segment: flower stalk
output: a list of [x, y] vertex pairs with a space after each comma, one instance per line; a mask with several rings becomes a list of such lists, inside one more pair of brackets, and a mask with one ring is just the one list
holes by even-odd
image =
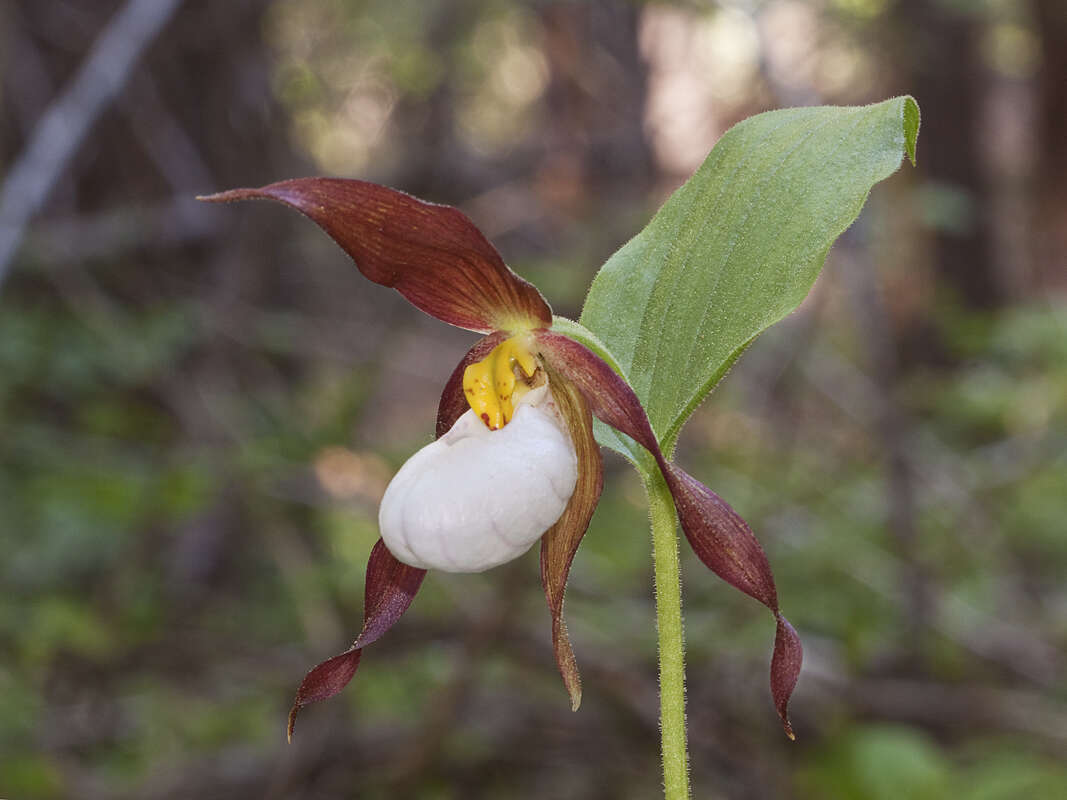
[[684, 635], [681, 607], [681, 589], [679, 555], [675, 508], [670, 491], [658, 469], [653, 467], [646, 472], [645, 487], [649, 503], [654, 563], [654, 585], [656, 604], [659, 670], [661, 747], [665, 800], [689, 800], [688, 757], [685, 706]]

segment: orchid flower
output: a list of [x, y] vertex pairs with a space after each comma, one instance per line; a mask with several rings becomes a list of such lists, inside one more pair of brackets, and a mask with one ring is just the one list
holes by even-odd
[[456, 208], [428, 203], [386, 187], [355, 180], [308, 178], [280, 182], [257, 189], [237, 189], [201, 198], [215, 202], [270, 198], [302, 212], [332, 237], [371, 281], [397, 290], [416, 307], [443, 322], [484, 335], [460, 361], [442, 391], [436, 423], [437, 440], [413, 455], [391, 482], [380, 505], [380, 538], [371, 552], [367, 568], [363, 630], [348, 649], [310, 669], [300, 685], [287, 723], [290, 738], [300, 708], [339, 693], [355, 675], [364, 648], [386, 633], [410, 606], [428, 568], [474, 573], [517, 558], [540, 538], [540, 574], [551, 617], [554, 654], [574, 711], [582, 701], [579, 672], [563, 618], [564, 595], [569, 568], [601, 495], [603, 466], [592, 424], [593, 415], [633, 439], [654, 459], [673, 498], [682, 530], [699, 559], [725, 581], [767, 606], [777, 620], [770, 674], [771, 694], [787, 735], [793, 737], [786, 708], [799, 673], [802, 655], [799, 637], [781, 613], [768, 560], [748, 525], [722, 498], [666, 458], [637, 395], [611, 362], [610, 353], [572, 338], [578, 326], [555, 317], [541, 293], [507, 267], [498, 252], [463, 213]]

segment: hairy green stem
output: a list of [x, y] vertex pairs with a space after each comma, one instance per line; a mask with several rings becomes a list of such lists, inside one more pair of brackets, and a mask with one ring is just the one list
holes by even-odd
[[669, 490], [659, 470], [654, 467], [644, 473], [651, 519], [654, 561], [654, 578], [657, 618], [660, 689], [660, 720], [665, 800], [689, 800], [689, 789], [687, 741], [685, 710], [684, 637], [681, 609], [681, 590], [675, 508]]

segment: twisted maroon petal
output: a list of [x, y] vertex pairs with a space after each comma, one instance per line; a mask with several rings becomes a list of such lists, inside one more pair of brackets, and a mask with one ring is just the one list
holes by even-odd
[[684, 527], [685, 533], [698, 557], [724, 580], [774, 610], [778, 608], [778, 599], [766, 555], [746, 522], [717, 494], [675, 465], [668, 463], [663, 470], [680, 518], [689, 524]]
[[780, 612], [774, 580], [765, 554], [748, 525], [722, 498], [665, 458], [639, 400], [627, 382], [584, 345], [552, 331], [539, 331], [534, 334], [542, 357], [576, 386], [585, 397], [596, 416], [632, 438], [648, 450], [655, 459], [672, 494], [683, 531], [696, 554], [705, 565], [730, 584], [767, 606], [775, 616], [777, 626], [770, 678], [772, 697], [786, 733], [793, 739], [793, 731], [788, 719], [788, 702], [799, 676], [802, 659], [802, 648], [796, 632]]
[[776, 612], [776, 635], [770, 671], [772, 697], [788, 738], [796, 740], [795, 734], [788, 718], [788, 706], [789, 700], [798, 680], [803, 658], [803, 652], [800, 639], [793, 627], [780, 612]]
[[666, 463], [642, 405], [629, 384], [606, 363], [582, 344], [561, 334], [546, 330], [535, 332], [535, 339], [541, 356], [571, 381], [584, 395], [594, 415], [632, 438], [647, 449], [661, 464]]
[[379, 540], [373, 548], [367, 565], [365, 595], [364, 625], [362, 631], [349, 649], [321, 663], [308, 672], [298, 690], [288, 718], [287, 735], [291, 741], [297, 715], [303, 706], [332, 697], [341, 691], [350, 682], [358, 667], [363, 647], [377, 640], [400, 618], [410, 605], [427, 571], [400, 563], [387, 550], [383, 541]]
[[725, 581], [767, 606], [775, 616], [777, 625], [770, 675], [772, 697], [786, 733], [791, 739], [796, 738], [788, 718], [788, 701], [797, 682], [802, 663], [802, 647], [799, 637], [780, 611], [774, 579], [766, 555], [748, 524], [717, 494], [675, 465], [658, 457], [659, 462], [673, 496], [683, 531], [692, 548], [703, 563]]
[[562, 516], [542, 537], [540, 560], [541, 578], [552, 620], [553, 647], [559, 669], [570, 698], [572, 710], [577, 710], [581, 701], [581, 679], [563, 616], [564, 595], [571, 564], [599, 501], [603, 486], [603, 466], [599, 448], [593, 433], [591, 412], [582, 392], [549, 366], [549, 385], [558, 408], [567, 425], [576, 452], [578, 473], [575, 489]]
[[236, 189], [200, 198], [214, 203], [250, 199], [272, 199], [290, 206], [313, 220], [353, 258], [360, 271], [371, 281], [397, 290], [419, 309], [447, 323], [485, 333], [496, 330], [533, 329], [551, 325], [553, 313], [538, 290], [509, 269], [494, 248], [465, 214], [453, 207], [428, 203], [393, 189], [364, 181], [327, 178], [304, 178], [279, 182], [257, 189]]

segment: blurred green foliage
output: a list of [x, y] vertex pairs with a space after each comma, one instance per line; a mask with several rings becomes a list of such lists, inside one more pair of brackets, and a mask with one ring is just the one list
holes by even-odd
[[[888, 86], [898, 5], [874, 0], [732, 6], [722, 17], [774, 56], [763, 23], [796, 51], [782, 73], [768, 60], [702, 73], [718, 19], [703, 3], [326, 2], [242, 2], [186, 5], [148, 59], [129, 101], [101, 120], [0, 289], [0, 796], [12, 800], [211, 797], [648, 798], [660, 790], [650, 547], [641, 487], [629, 467], [609, 454], [605, 494], [571, 572], [566, 615], [585, 685], [582, 710], [572, 715], [556, 672], [535, 554], [482, 576], [430, 575], [405, 619], [367, 653], [355, 682], [335, 701], [305, 710], [293, 745], [285, 746], [285, 712], [304, 670], [344, 647], [360, 626], [365, 558], [376, 538], [376, 500], [393, 470], [432, 434], [437, 394], [472, 337], [443, 329], [361, 279], [310, 225], [269, 206], [210, 210], [214, 227], [187, 229], [167, 205], [152, 226], [154, 202], [327, 170], [381, 180], [463, 206], [560, 313], [576, 317], [592, 273], [682, 178], [664, 159], [664, 133], [688, 133], [697, 152], [740, 116], [793, 101], [866, 102], [926, 86]], [[1012, 280], [993, 306], [969, 305], [932, 242], [1018, 219], [1020, 203], [1055, 210], [1016, 178], [990, 185], [999, 213], [971, 187], [919, 174], [894, 178], [836, 250], [810, 301], [754, 344], [690, 422], [678, 460], [748, 518], [769, 551], [784, 609], [804, 638], [808, 660], [795, 697], [796, 745], [783, 740], [765, 689], [770, 621], [756, 604], [716, 581], [687, 550], [683, 556], [693, 781], [697, 797], [1057, 799], [1067, 795], [1067, 593], [1067, 310], [1055, 270], [1029, 266], [999, 238]], [[108, 7], [49, 2], [5, 10], [0, 164], [17, 157], [48, 85], [62, 86], [107, 20]], [[1034, 87], [1036, 29], [1020, 4], [972, 4], [952, 25], [976, 25], [995, 75], [973, 70], [975, 94], [1003, 104]], [[954, 148], [970, 129], [934, 101], [946, 139]], [[103, 212], [138, 219], [138, 236], [110, 237]], [[212, 185], [175, 185], [172, 175], [206, 174]], [[689, 117], [652, 114], [671, 96]], [[32, 82], [34, 52], [48, 81]], [[947, 158], [931, 146], [918, 166]], [[989, 150], [1008, 145], [983, 128]]]
[[[0, 631], [8, 655], [0, 672], [0, 737], [5, 755], [0, 784], [10, 797], [66, 797], [63, 769], [40, 751], [34, 732], [49, 714], [69, 715], [68, 734], [82, 737], [85, 763], [131, 788], [165, 761], [179, 762], [230, 747], [275, 749], [291, 685], [323, 649], [302, 647], [301, 614], [301, 602], [339, 603], [342, 641], [360, 618], [363, 560], [377, 536], [372, 506], [316, 501], [311, 507], [271, 493], [289, 464], [312, 464], [323, 445], [341, 442], [367, 391], [364, 381], [337, 378], [315, 403], [297, 389], [288, 397], [220, 397], [222, 404], [248, 403], [254, 436], [239, 448], [184, 446], [171, 413], [146, 399], [142, 390], [198, 342], [197, 328], [173, 309], [126, 319], [120, 336], [137, 343], [133, 358], [101, 348], [81, 321], [8, 305], [2, 315], [4, 418], [20, 420], [5, 431], [0, 490], [4, 535], [0, 540], [5, 592]], [[974, 618], [948, 621], [924, 651], [930, 676], [953, 683], [994, 680], [1005, 665], [974, 656], [969, 637], [1003, 614], [1007, 582], [1022, 579], [1032, 597], [1056, 597], [1067, 562], [1061, 526], [1067, 471], [1067, 369], [1064, 310], [1032, 307], [1001, 315], [961, 315], [949, 330], [959, 369], [920, 371], [899, 391], [915, 422], [913, 455], [934, 471], [931, 498], [918, 509], [922, 555], [949, 617], [956, 603]], [[877, 673], [909, 634], [894, 575], [902, 564], [885, 532], [886, 514], [878, 444], [830, 404], [812, 402], [801, 388], [787, 435], [750, 403], [754, 377], [741, 365], [693, 421], [696, 440], [680, 457], [741, 509], [764, 535], [787, 607], [821, 660], [825, 641], [833, 641], [845, 673]], [[522, 560], [513, 592], [487, 576], [431, 577], [396, 638], [370, 653], [354, 687], [339, 702], [364, 730], [387, 729], [398, 748], [454, 678], [463, 631], [503, 591], [515, 595], [524, 615], [502, 648], [496, 638], [470, 666], [478, 692], [510, 705], [522, 691], [562, 716], [533, 558]], [[806, 699], [802, 683], [797, 715], [803, 736], [794, 780], [798, 798], [1058, 797], [1067, 786], [1067, 770], [1015, 737], [1003, 748], [980, 731], [943, 740], [914, 725], [874, 725], [844, 709], [827, 719], [824, 701]], [[567, 607], [580, 662], [597, 664], [586, 673], [588, 714], [605, 702], [602, 661], [653, 686], [654, 644], [648, 589], [650, 570], [640, 487], [622, 464], [612, 461], [608, 489], [575, 566]], [[750, 720], [763, 686], [753, 679], [741, 698], [722, 696], [709, 685], [724, 663], [756, 668], [765, 657], [766, 622], [750, 603], [717, 585], [687, 553], [685, 589], [693, 697], [711, 693], [723, 716]], [[211, 514], [223, 481], [248, 487], [245, 501], [223, 493], [249, 521], [217, 583], [191, 590], [178, 566], [181, 532]], [[490, 760], [496, 735], [472, 718], [449, 742], [443, 758]], [[1062, 637], [1066, 632], [1053, 602], [1027, 606], [1031, 627]], [[273, 537], [299, 537], [310, 560], [281, 569]], [[819, 333], [803, 359], [835, 358], [832, 334]], [[397, 458], [426, 435], [428, 420], [399, 435]], [[328, 722], [312, 709], [300, 734]], [[515, 664], [529, 636], [537, 656]], [[803, 366], [793, 365], [782, 380], [803, 382]], [[271, 353], [272, 333], [263, 331], [259, 346]], [[960, 527], [971, 513], [983, 516], [981, 525]], [[755, 726], [773, 738], [773, 719]], [[85, 674], [102, 689], [85, 694]], [[771, 351], [789, 338], [769, 334]]]

